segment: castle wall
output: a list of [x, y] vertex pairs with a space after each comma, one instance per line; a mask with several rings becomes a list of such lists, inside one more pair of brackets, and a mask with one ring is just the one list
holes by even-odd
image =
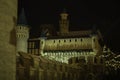
[[[76, 65], [77, 64], [67, 64], [55, 61], [53, 61], [49, 59], [47, 59], [41, 56], [30, 55], [26, 54], [26, 55], [22, 53], [18, 53], [22, 56], [19, 56], [18, 60], [17, 65], [18, 65], [17, 68], [17, 73], [18, 79], [16, 80], [25, 80], [23, 79], [28, 80], [87, 80], [89, 79], [88, 75], [91, 74], [92, 74], [96, 77], [92, 77], [96, 79], [94, 80], [100, 80], [103, 78], [101, 78], [103, 74], [104, 69], [104, 65], [102, 64], [85, 64], [85, 62], [83, 61], [84, 63], [81, 63], [81, 62]], [[83, 57], [79, 58], [81, 59], [85, 58]]]
[[[68, 60], [73, 57], [74, 58], [75, 57], [76, 59], [76, 57], [80, 58], [81, 57], [85, 57], [86, 63], [88, 62], [88, 57], [91, 56], [95, 56], [94, 52], [92, 51], [45, 51], [42, 56], [48, 57], [49, 59], [61, 62], [66, 63], [68, 63]], [[92, 62], [94, 62], [93, 59]]]
[[66, 39], [51, 39], [45, 40], [45, 45], [44, 50], [65, 50], [78, 49], [76, 50], [81, 49], [92, 49], [92, 38], [68, 38]]
[[91, 37], [87, 37], [75, 38], [59, 39], [42, 39], [41, 37], [40, 41], [41, 45], [40, 43], [40, 51], [41, 55], [46, 57], [52, 60], [54, 60], [65, 63], [68, 63], [68, 59], [72, 58], [73, 57], [81, 57], [81, 56], [85, 57], [85, 59], [86, 63], [87, 63], [90, 56], [92, 56], [92, 60], [91, 60], [90, 64], [92, 62], [93, 64], [94, 62], [94, 58], [97, 53], [96, 51], [99, 50], [96, 44], [100, 45], [99, 44], [97, 39], [94, 35], [94, 38], [93, 36]]
[[[31, 42], [29, 42], [29, 53], [37, 55], [36, 54], [37, 51], [40, 56], [40, 54], [43, 56], [52, 60], [59, 61], [59, 62], [68, 63], [68, 59], [72, 58], [73, 57], [83, 57], [81, 56], [85, 57], [86, 64], [87, 63], [94, 63], [94, 58], [97, 54], [100, 49], [99, 46], [100, 48], [100, 44], [99, 44], [97, 36], [93, 35], [88, 37], [72, 38], [64, 38], [66, 39], [60, 38], [56, 38], [52, 39], [51, 37], [51, 39], [43, 38], [43, 37], [36, 39], [39, 40], [39, 47], [37, 49], [34, 47], [38, 46], [36, 45], [34, 40], [31, 40]], [[89, 62], [89, 58], [90, 60], [92, 62]], [[38, 51], [35, 50], [39, 50], [39, 53]]]
[[29, 54], [23, 55], [26, 53], [22, 54], [24, 53], [20, 53], [21, 56], [19, 56], [17, 64], [18, 65], [17, 68], [17, 74], [15, 75], [19, 76], [16, 78], [19, 80], [24, 80], [22, 79], [29, 80], [78, 80], [80, 75], [79, 74], [80, 71], [78, 66], [78, 68], [76, 68], [69, 65], [68, 67], [68, 64], [64, 64], [59, 62], [53, 61], [48, 60], [50, 59], [46, 59], [40, 56], [28, 55]]
[[0, 79], [3, 80], [16, 80], [16, 56], [15, 47], [16, 43], [15, 30], [16, 23], [17, 17], [17, 0], [0, 0]]

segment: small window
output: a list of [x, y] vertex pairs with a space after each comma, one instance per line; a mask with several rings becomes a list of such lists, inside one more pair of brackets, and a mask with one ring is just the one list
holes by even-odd
[[60, 39], [59, 42], [60, 44]]
[[71, 43], [71, 38], [70, 41]]
[[83, 40], [84, 39], [81, 39], [81, 43]]
[[55, 39], [54, 42], [55, 44]]
[[66, 42], [66, 40], [63, 41]]
[[41, 41], [41, 44], [43, 44], [43, 41]]
[[77, 42], [77, 39], [75, 39], [75, 42]]

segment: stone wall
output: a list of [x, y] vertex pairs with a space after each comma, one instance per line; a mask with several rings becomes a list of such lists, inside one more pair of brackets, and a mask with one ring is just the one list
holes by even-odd
[[0, 0], [0, 79], [3, 80], [15, 80], [16, 66], [16, 57], [15, 48], [16, 42], [15, 33], [15, 29], [17, 17], [17, 0]]
[[22, 52], [18, 53], [21, 55], [17, 58], [17, 80], [78, 80], [80, 75], [79, 76], [80, 69], [78, 68], [73, 67], [66, 64], [64, 64], [59, 62], [48, 60], [50, 59], [45, 59], [44, 57], [32, 55], [28, 55], [25, 53], [20, 53]]
[[92, 78], [92, 80], [102, 80], [103, 78], [103, 74], [105, 69], [103, 64], [87, 64], [83, 62], [82, 63], [80, 62], [76, 64], [69, 64], [61, 63], [56, 61], [50, 60], [46, 58], [41, 56], [29, 55], [25, 53], [21, 52], [19, 52], [19, 55], [21, 56], [18, 56], [17, 61], [17, 80], [89, 80], [89, 78]]
[[45, 40], [45, 44], [44, 42], [45, 45], [44, 50], [67, 50], [78, 49], [76, 50], [83, 49], [92, 49], [92, 38], [88, 37], [90, 38], [74, 38], [60, 39], [49, 39]]

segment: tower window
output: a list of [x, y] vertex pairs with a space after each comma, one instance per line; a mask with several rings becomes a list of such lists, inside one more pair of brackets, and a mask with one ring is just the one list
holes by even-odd
[[66, 40], [63, 41], [66, 42]]
[[75, 39], [75, 43], [77, 40], [78, 39]]
[[54, 42], [55, 44], [55, 39]]
[[81, 39], [81, 43], [83, 40], [84, 39]]
[[60, 44], [60, 39], [59, 42]]

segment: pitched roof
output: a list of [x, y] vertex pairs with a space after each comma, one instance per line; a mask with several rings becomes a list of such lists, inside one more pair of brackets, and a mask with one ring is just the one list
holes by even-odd
[[28, 25], [27, 22], [24, 9], [23, 7], [20, 14], [18, 17], [18, 19], [17, 24], [20, 25]]

